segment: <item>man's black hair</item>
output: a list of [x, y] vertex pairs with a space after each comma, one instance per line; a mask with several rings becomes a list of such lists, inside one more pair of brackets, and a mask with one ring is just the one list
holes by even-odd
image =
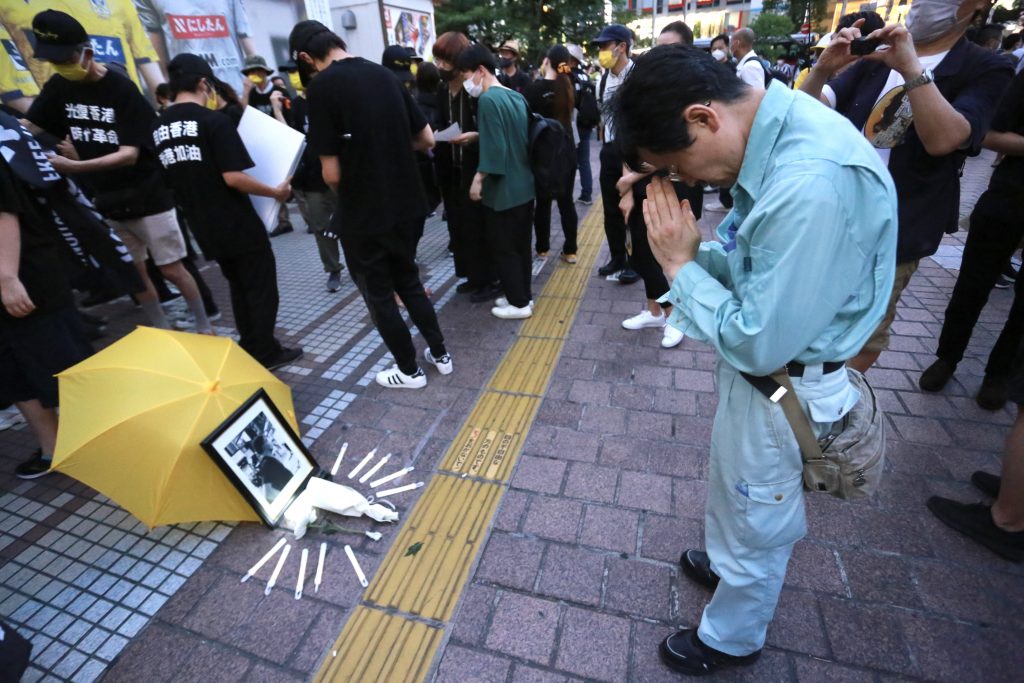
[[434, 93], [437, 89], [440, 83], [440, 76], [438, 68], [433, 64], [429, 62], [424, 62], [418, 66], [415, 80], [417, 89], [422, 93]]
[[176, 98], [179, 93], [184, 92], [188, 92], [193, 93], [197, 91], [200, 84], [204, 79], [210, 80], [203, 76], [198, 74], [176, 72], [171, 71], [167, 85], [169, 86], [171, 99]]
[[972, 42], [978, 45], [983, 46], [994, 40], [997, 44], [1001, 44], [1003, 34], [1005, 27], [1001, 24], [990, 23], [977, 27]]
[[694, 39], [692, 30], [684, 21], [674, 21], [663, 28], [659, 33], [662, 34], [669, 32], [675, 33], [681, 37], [682, 44], [687, 45], [692, 45]]
[[340, 48], [347, 51], [347, 46], [344, 40], [336, 34], [328, 31], [324, 31], [310, 38], [301, 51], [308, 53], [313, 59], [324, 60], [333, 48]]
[[1018, 32], [1007, 35], [1003, 40], [1001, 46], [1002, 50], [1007, 51], [1011, 51], [1017, 49], [1024, 38], [1024, 34]]
[[855, 22], [861, 19], [864, 19], [864, 24], [860, 27], [861, 35], [866, 36], [875, 31], [885, 26], [885, 20], [876, 11], [866, 10], [847, 14], [841, 17], [836, 26], [836, 31], [846, 28], [852, 27]]
[[724, 41], [727, 48], [730, 42], [729, 37], [725, 34], [720, 34], [711, 39], [709, 45], [713, 45], [716, 41], [720, 40]]
[[458, 56], [454, 65], [456, 70], [464, 72], [475, 71], [481, 66], [493, 72], [497, 67], [497, 63], [493, 54], [487, 47], [479, 43], [476, 43], [463, 50]]
[[693, 142], [682, 113], [690, 105], [712, 101], [732, 103], [748, 95], [750, 90], [728, 66], [721, 64], [705, 51], [687, 46], [674, 45], [655, 47], [636, 60], [630, 75], [617, 90], [612, 105], [617, 142], [629, 166], [638, 169], [638, 150], [642, 148], [657, 153], [673, 152], [689, 147]]

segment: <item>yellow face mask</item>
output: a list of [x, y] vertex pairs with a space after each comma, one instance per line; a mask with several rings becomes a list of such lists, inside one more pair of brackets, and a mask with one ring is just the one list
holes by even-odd
[[210, 97], [206, 101], [205, 105], [207, 109], [214, 110], [218, 110], [219, 102], [217, 94], [215, 91], [211, 91]]
[[261, 74], [254, 72], [247, 75], [248, 80], [258, 86], [262, 85], [266, 79]]
[[304, 90], [299, 74], [296, 72], [288, 72], [288, 78], [290, 83], [296, 92], [300, 92]]
[[617, 60], [614, 54], [614, 50], [612, 49], [599, 50], [598, 61], [600, 66], [605, 69], [611, 69], [615, 64]]
[[418, 63], [413, 61], [410, 65], [410, 71], [413, 76], [416, 76], [418, 68]]
[[65, 63], [63, 64], [53, 63], [52, 66], [55, 72], [64, 78], [70, 81], [83, 81], [88, 75], [88, 69], [81, 65], [85, 55], [83, 53], [76, 63]]

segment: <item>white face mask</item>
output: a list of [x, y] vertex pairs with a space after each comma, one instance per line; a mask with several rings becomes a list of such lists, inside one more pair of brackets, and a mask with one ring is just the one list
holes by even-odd
[[906, 18], [906, 27], [914, 39], [915, 44], [928, 43], [952, 31], [958, 23], [956, 15], [960, 5], [960, 0], [917, 0], [911, 6]]
[[463, 81], [463, 86], [468, 95], [473, 98], [478, 98], [484, 93], [483, 85], [475, 82], [472, 77]]
[[711, 54], [713, 58], [720, 62], [725, 61], [727, 57], [727, 53], [721, 49], [715, 49]]

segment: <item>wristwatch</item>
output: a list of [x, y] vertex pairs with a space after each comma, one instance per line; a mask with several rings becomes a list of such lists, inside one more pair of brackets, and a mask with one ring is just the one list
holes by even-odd
[[908, 93], [914, 89], [927, 84], [935, 82], [934, 75], [932, 70], [926, 68], [919, 76], [905, 83], [903, 92]]

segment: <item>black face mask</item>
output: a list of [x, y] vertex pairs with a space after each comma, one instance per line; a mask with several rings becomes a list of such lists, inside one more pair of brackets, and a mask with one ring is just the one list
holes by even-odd
[[501, 58], [499, 61], [500, 67], [504, 69], [515, 65], [515, 59], [509, 58]]
[[317, 72], [313, 66], [307, 62], [301, 59], [296, 59], [297, 71], [303, 88], [308, 88], [310, 82]]
[[440, 79], [444, 82], [449, 82], [453, 80], [455, 74], [454, 70], [450, 69], [438, 69]]

